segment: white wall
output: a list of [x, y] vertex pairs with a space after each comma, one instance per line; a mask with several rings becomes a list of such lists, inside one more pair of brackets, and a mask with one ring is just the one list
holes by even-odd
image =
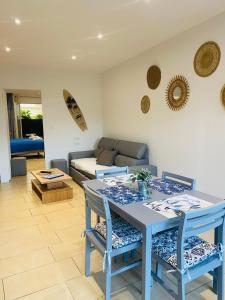
[[0, 182], [7, 182], [9, 181], [11, 177], [10, 156], [9, 142], [6, 137], [9, 137], [8, 120], [7, 108], [6, 99], [6, 95], [2, 89], [0, 89], [0, 178]]
[[[40, 90], [41, 94], [43, 107], [46, 160], [47, 165], [51, 159], [58, 158], [67, 158], [68, 152], [73, 151], [89, 149], [93, 149], [95, 143], [98, 138], [102, 136], [102, 77], [99, 75], [79, 72], [51, 71], [19, 68], [5, 67], [2, 66], [0, 72], [0, 83], [2, 89], [31, 89]], [[86, 119], [88, 130], [83, 133], [77, 126], [70, 115], [64, 101], [63, 94], [63, 89], [67, 89], [74, 97], [77, 101]], [[2, 150], [6, 148], [7, 140], [7, 136], [6, 131], [1, 129], [0, 150], [0, 172], [2, 179], [6, 170], [1, 167], [6, 157], [5, 151]], [[4, 111], [0, 110], [1, 126], [7, 127], [7, 123], [4, 116]]]
[[[103, 113], [104, 117], [104, 135], [123, 139], [140, 141], [149, 143], [151, 155], [151, 162], [158, 166], [160, 175], [163, 169], [196, 178], [197, 182], [197, 189], [223, 197], [225, 197], [225, 111], [220, 102], [220, 91], [225, 82], [225, 41], [224, 37], [225, 19], [225, 13], [219, 17], [182, 34], [175, 38], [147, 51], [141, 55], [118, 66], [104, 73]], [[216, 72], [208, 78], [202, 78], [196, 75], [193, 68], [193, 61], [196, 51], [201, 44], [209, 40], [214, 40], [220, 45], [222, 54], [220, 64]], [[185, 75], [190, 85], [190, 98], [185, 108], [177, 112], [170, 110], [165, 101], [165, 90], [170, 79], [175, 75]], [[146, 74], [149, 67], [154, 64], [158, 65], [162, 72], [161, 84], [157, 90], [150, 90], [147, 85]], [[140, 109], [140, 100], [145, 94], [150, 96], [151, 102], [150, 112], [144, 116]]]

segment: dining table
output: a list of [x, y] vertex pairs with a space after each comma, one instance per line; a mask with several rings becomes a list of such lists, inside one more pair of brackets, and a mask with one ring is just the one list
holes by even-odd
[[[152, 189], [148, 199], [140, 201], [136, 201], [126, 204], [122, 204], [110, 198], [110, 196], [107, 197], [110, 205], [110, 209], [142, 232], [142, 285], [141, 290], [142, 296], [142, 300], [151, 300], [152, 278], [152, 241], [153, 235], [178, 226], [180, 218], [180, 216], [176, 215], [170, 218], [146, 206], [146, 203], [149, 203], [166, 199], [172, 196]], [[194, 190], [186, 190], [178, 194], [181, 195], [189, 195], [210, 203], [213, 205], [225, 200], [202, 192]], [[83, 182], [83, 185], [98, 193], [110, 186], [103, 180], [94, 179]], [[216, 287], [216, 278], [213, 278], [214, 287]], [[215, 232], [215, 244], [217, 234]]]

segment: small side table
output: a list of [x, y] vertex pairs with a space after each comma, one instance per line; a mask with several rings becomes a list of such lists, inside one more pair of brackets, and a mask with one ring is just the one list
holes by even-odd
[[55, 160], [51, 160], [50, 164], [52, 169], [53, 168], [56, 168], [62, 171], [67, 174], [68, 174], [68, 172], [67, 161], [64, 159], [53, 159]]
[[12, 177], [17, 176], [25, 176], [27, 174], [26, 157], [15, 157], [11, 159], [11, 173]]

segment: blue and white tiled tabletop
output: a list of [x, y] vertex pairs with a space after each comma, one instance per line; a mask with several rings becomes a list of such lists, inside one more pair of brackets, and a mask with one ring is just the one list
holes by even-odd
[[[108, 186], [97, 191], [104, 195], [112, 200], [117, 203], [122, 205], [131, 203], [136, 202], [143, 201], [144, 199], [143, 195], [139, 192], [136, 185], [131, 183], [130, 175], [131, 174], [113, 177], [108, 177], [101, 180]], [[154, 177], [148, 183], [149, 190], [155, 190], [159, 192], [163, 193], [167, 195], [174, 195], [191, 189], [187, 188], [180, 184], [171, 182]]]

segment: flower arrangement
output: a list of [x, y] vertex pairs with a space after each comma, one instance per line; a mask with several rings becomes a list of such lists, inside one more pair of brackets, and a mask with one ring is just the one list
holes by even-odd
[[147, 182], [151, 179], [152, 175], [151, 171], [150, 170], [146, 168], [141, 168], [143, 169], [134, 172], [134, 174], [132, 174], [130, 178], [132, 182], [136, 182], [137, 180], [137, 182], [141, 181], [143, 182]]

